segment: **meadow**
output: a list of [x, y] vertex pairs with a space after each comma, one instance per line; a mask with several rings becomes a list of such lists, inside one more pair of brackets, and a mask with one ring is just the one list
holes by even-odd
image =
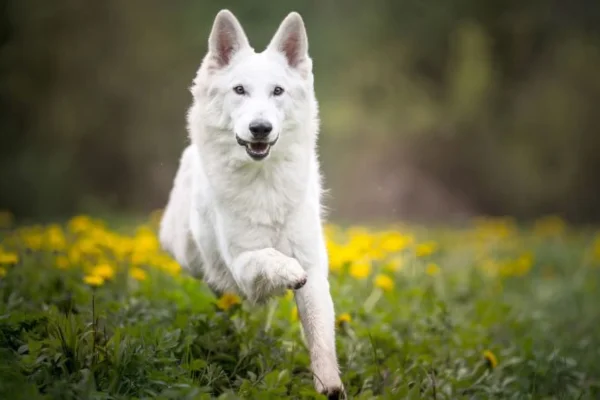
[[[385, 227], [327, 226], [331, 288], [336, 307], [337, 344], [343, 380], [350, 399], [600, 399], [600, 235], [591, 229], [570, 227], [558, 217], [546, 217], [524, 227], [509, 218], [480, 218], [462, 226], [434, 228], [398, 224]], [[62, 224], [14, 226], [10, 213], [0, 213], [0, 399], [238, 399], [325, 398], [314, 392], [308, 357], [291, 292], [263, 307], [250, 307], [232, 293], [217, 298], [202, 281], [189, 276], [159, 246], [156, 235], [159, 212], [137, 224], [113, 224], [87, 216], [77, 216]]]

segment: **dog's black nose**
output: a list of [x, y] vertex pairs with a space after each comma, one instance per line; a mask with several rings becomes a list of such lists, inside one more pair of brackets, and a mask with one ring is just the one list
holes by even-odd
[[267, 137], [272, 130], [272, 125], [268, 121], [262, 120], [258, 120], [250, 123], [249, 128], [254, 138], [259, 139], [263, 139]]

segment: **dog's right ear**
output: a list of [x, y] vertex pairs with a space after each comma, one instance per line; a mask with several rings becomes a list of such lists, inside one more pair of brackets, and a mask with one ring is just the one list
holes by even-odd
[[310, 73], [312, 66], [308, 53], [308, 40], [304, 23], [302, 17], [296, 12], [292, 12], [283, 20], [267, 48], [282, 54], [283, 54], [289, 66], [299, 70], [305, 74]]
[[227, 66], [235, 54], [240, 50], [249, 47], [249, 43], [241, 25], [233, 14], [228, 10], [224, 9], [219, 12], [215, 19], [209, 39], [209, 53], [220, 68]]

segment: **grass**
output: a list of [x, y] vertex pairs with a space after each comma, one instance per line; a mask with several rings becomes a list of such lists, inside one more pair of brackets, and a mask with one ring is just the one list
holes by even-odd
[[[519, 228], [510, 220], [480, 220], [465, 228], [423, 229], [402, 226], [385, 229], [327, 227], [331, 267], [331, 288], [337, 310], [337, 344], [343, 379], [350, 399], [600, 399], [600, 237], [590, 232], [573, 229], [552, 218], [539, 221], [533, 228]], [[292, 297], [288, 294], [263, 307], [252, 308], [230, 293], [218, 300], [203, 283], [188, 276], [159, 249], [154, 230], [156, 218], [135, 229], [112, 230], [87, 217], [77, 217], [65, 225], [29, 226], [2, 230], [0, 249], [0, 399], [238, 399], [325, 398], [314, 393], [308, 359]]]

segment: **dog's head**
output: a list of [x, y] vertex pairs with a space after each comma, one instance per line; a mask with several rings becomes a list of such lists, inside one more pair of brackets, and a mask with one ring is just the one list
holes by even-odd
[[241, 25], [229, 10], [221, 10], [215, 18], [209, 40], [209, 48], [192, 87], [200, 122], [210, 128], [211, 134], [220, 136], [206, 139], [233, 146], [232, 152], [258, 161], [267, 157], [278, 141], [295, 141], [286, 135], [298, 135], [302, 124], [311, 124], [316, 117], [316, 105], [313, 92], [312, 62], [308, 54], [308, 41], [303, 21], [298, 13], [292, 12], [284, 19], [267, 48], [262, 53], [256, 53], [250, 45]]

